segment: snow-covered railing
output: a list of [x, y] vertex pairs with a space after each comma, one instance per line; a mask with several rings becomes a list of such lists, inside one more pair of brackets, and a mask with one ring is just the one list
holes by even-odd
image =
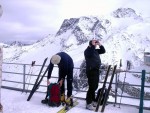
[[[14, 90], [22, 91], [23, 92], [27, 92], [31, 90], [27, 89], [26, 90], [27, 86], [31, 86], [31, 88], [34, 84], [34, 82], [29, 80], [34, 79], [35, 81], [38, 75], [38, 73], [36, 72], [37, 73], [32, 73], [33, 70], [31, 70], [31, 64], [27, 64], [15, 63], [3, 63], [4, 66], [2, 67], [5, 67], [5, 65], [11, 65], [7, 67], [8, 69], [3, 68], [3, 71], [2, 72], [7, 75], [6, 77], [6, 79], [4, 76], [3, 81], [6, 84], [1, 87]], [[41, 67], [41, 65], [34, 65], [34, 67], [36, 67], [40, 69]], [[12, 84], [21, 84], [19, 85], [17, 86], [19, 87], [16, 87]], [[15, 70], [11, 71], [13, 70], [9, 70], [11, 69], [12, 66]], [[10, 73], [12, 78], [8, 78], [7, 76], [9, 76], [10, 75]], [[46, 87], [46, 85], [41, 85], [42, 87]], [[36, 69], [34, 70], [38, 71], [38, 69]], [[15, 77], [16, 75], [18, 77]], [[46, 65], [45, 68], [47, 67]], [[14, 77], [12, 77], [13, 75]], [[55, 78], [54, 76], [53, 78]], [[7, 84], [8, 82], [8, 86]], [[46, 75], [45, 76], [46, 78]]]
[[[6, 65], [7, 68], [4, 68], [2, 72], [4, 74], [10, 74], [10, 77], [8, 78], [3, 77], [3, 85], [2, 87], [4, 88], [21, 91], [24, 92], [30, 92], [33, 85], [34, 81], [27, 82], [27, 77], [30, 78], [30, 77], [36, 81], [37, 75], [41, 66], [42, 65], [35, 65], [35, 67], [40, 68], [38, 69], [34, 68], [34, 73], [29, 73], [31, 64], [12, 63], [3, 63], [3, 68]], [[122, 98], [135, 99], [139, 100], [140, 99], [139, 95], [140, 91], [140, 89], [138, 89], [139, 88], [141, 87], [141, 84], [133, 84], [136, 82], [130, 83], [125, 82], [117, 77], [121, 76], [119, 77], [123, 76], [124, 73], [128, 73], [127, 76], [131, 76], [134, 74], [132, 73], [141, 74], [141, 72], [128, 71], [122, 70], [117, 70], [116, 73], [114, 80], [112, 84], [112, 90], [110, 94], [108, 94], [114, 98], [115, 98], [114, 104], [119, 104], [119, 99], [118, 100], [116, 99], [121, 97]], [[45, 90], [37, 90], [37, 92], [43, 92], [45, 93], [46, 88], [46, 83], [41, 83], [39, 89], [45, 89]], [[74, 88], [73, 91], [75, 91], [78, 93], [85, 93], [87, 92], [87, 88], [79, 89]], [[87, 79], [75, 78], [74, 77], [74, 81], [79, 82], [83, 81], [83, 83], [87, 82]], [[120, 91], [120, 89], [124, 91], [127, 94], [123, 95], [117, 91], [119, 89]], [[148, 93], [145, 93], [148, 98], [147, 97], [143, 99], [150, 100], [149, 95]], [[13, 67], [15, 68], [14, 72], [12, 71], [8, 71]], [[146, 85], [143, 87], [150, 89], [150, 86]], [[74, 71], [79, 69], [81, 68], [76, 68], [75, 66]], [[56, 77], [52, 76], [55, 80], [56, 83]], [[18, 80], [16, 79], [10, 79], [13, 78], [19, 78]], [[19, 77], [12, 77], [13, 75]], [[102, 81], [100, 81], [100, 84], [104, 82]], [[28, 85], [31, 88], [27, 88]], [[46, 76], [43, 78], [47, 79]], [[126, 104], [122, 102], [121, 104]], [[129, 105], [132, 103], [127, 104]], [[138, 95], [138, 96], [136, 95], [137, 93]], [[84, 96], [83, 99], [85, 99]], [[46, 65], [45, 68], [47, 67]], [[146, 73], [149, 74], [150, 74], [150, 73]], [[99, 77], [102, 78], [104, 77]], [[45, 81], [47, 80], [42, 80]], [[7, 84], [10, 83], [12, 84]], [[123, 87], [124, 85], [124, 89]], [[135, 89], [137, 88], [137, 90]], [[138, 90], [139, 92], [137, 92]], [[11, 66], [8, 66], [9, 65]], [[21, 85], [18, 85], [19, 84]], [[17, 86], [19, 87], [16, 87]]]
[[[0, 88], [2, 84], [1, 85], [2, 75], [2, 66], [3, 58], [3, 54], [2, 47], [0, 47]], [[0, 93], [1, 93], [1, 92], [0, 91]]]
[[0, 113], [4, 110], [3, 109], [1, 102], [1, 92], [2, 80], [2, 68], [3, 56], [3, 50], [1, 46], [0, 49]]

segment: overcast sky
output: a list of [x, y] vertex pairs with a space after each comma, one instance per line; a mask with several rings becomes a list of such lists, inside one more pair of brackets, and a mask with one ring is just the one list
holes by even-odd
[[138, 13], [142, 14], [142, 16], [148, 17], [150, 14], [149, 8], [150, 0], [0, 0], [0, 4], [2, 5], [3, 10], [3, 14], [0, 19], [0, 42], [17, 41], [29, 42], [33, 42], [39, 39], [41, 39], [45, 37], [49, 34], [55, 34], [59, 29], [64, 19], [66, 19], [83, 16], [90, 15], [99, 15], [103, 14], [103, 15], [107, 14], [120, 7], [133, 7], [137, 12]]

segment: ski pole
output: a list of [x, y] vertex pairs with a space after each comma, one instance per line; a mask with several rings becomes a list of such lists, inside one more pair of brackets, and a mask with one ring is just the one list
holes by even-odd
[[117, 96], [118, 88], [118, 84], [119, 80], [120, 72], [122, 65], [122, 59], [120, 59], [119, 69], [119, 73], [118, 76], [116, 72], [116, 78], [115, 91], [115, 101], [114, 106], [116, 106], [117, 100]]
[[[35, 63], [35, 61], [32, 61], [30, 73], [29, 72], [30, 76], [27, 88], [26, 89], [26, 93], [27, 93], [29, 86], [31, 78], [32, 72], [33, 74], [33, 70]], [[29, 75], [28, 74], [28, 76], [29, 76]]]
[[122, 97], [124, 89], [126, 76], [126, 72], [128, 67], [128, 61], [127, 64], [125, 73], [124, 80], [122, 84], [123, 86], [122, 85], [122, 90], [120, 100], [119, 107], [120, 109], [121, 100], [122, 102]]
[[[45, 65], [48, 58], [49, 57], [45, 58], [44, 62], [43, 63], [39, 73], [36, 80], [30, 93], [27, 99], [28, 102], [31, 98], [33, 94], [36, 90], [38, 86], [42, 80], [39, 81], [41, 74]], [[42, 76], [44, 76], [48, 70], [48, 66], [47, 68]], [[43, 79], [43, 77], [40, 78]], [[38, 82], [39, 82], [39, 83], [38, 84]]]

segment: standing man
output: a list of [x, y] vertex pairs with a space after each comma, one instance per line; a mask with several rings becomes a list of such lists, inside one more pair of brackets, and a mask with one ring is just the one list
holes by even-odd
[[[49, 80], [51, 77], [51, 75], [54, 65], [58, 65], [59, 71], [58, 83], [59, 83], [61, 91], [61, 101], [66, 101], [66, 102], [70, 103], [72, 94], [72, 88], [73, 76], [73, 72], [74, 64], [72, 59], [67, 53], [63, 52], [60, 52], [55, 55], [53, 55], [50, 61], [48, 72], [47, 81], [47, 85], [51, 84], [50, 83], [50, 80]], [[65, 86], [64, 81], [65, 83], [65, 78], [67, 75], [67, 99], [65, 100]], [[45, 101], [41, 102], [44, 103], [44, 102]]]
[[[94, 108], [92, 107], [96, 107], [97, 104], [95, 100], [95, 92], [98, 87], [99, 79], [99, 69], [101, 64], [101, 60], [99, 54], [103, 54], [105, 53], [105, 49], [103, 45], [101, 45], [99, 41], [95, 40], [91, 40], [89, 43], [89, 45], [84, 52], [84, 54], [86, 62], [86, 76], [87, 74], [89, 88], [87, 92], [86, 99], [86, 109], [93, 110]], [[99, 47], [99, 49], [95, 49], [97, 48], [98, 45]]]

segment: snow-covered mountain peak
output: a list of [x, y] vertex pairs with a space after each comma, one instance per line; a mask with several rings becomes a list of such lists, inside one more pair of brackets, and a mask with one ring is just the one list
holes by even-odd
[[6, 48], [11, 47], [9, 45], [2, 43], [0, 43], [0, 46], [4, 48]]
[[56, 36], [60, 35], [68, 30], [73, 28], [73, 27], [79, 20], [79, 18], [72, 18], [68, 19], [65, 19], [62, 24], [59, 30], [56, 34]]
[[[143, 60], [144, 52], [150, 49], [150, 36], [149, 30], [150, 26], [150, 22], [146, 20], [142, 21], [137, 20], [139, 19], [131, 18], [131, 15], [132, 15], [136, 16], [135, 11], [131, 9], [120, 9], [118, 14], [124, 14], [120, 11], [128, 12], [127, 16], [126, 16], [122, 18], [117, 18], [111, 15], [107, 17], [91, 16], [83, 16], [79, 18], [75, 18], [65, 19], [62, 24], [59, 30], [55, 36], [51, 35], [49, 35], [41, 40], [38, 41], [32, 45], [26, 46], [27, 47], [16, 48], [10, 49], [10, 48], [4, 51], [6, 55], [4, 56], [5, 61], [9, 61], [32, 62], [28, 60], [34, 59], [38, 59], [41, 63], [42, 61], [45, 57], [50, 57], [54, 54], [61, 51], [64, 51], [71, 55], [72, 58], [74, 59], [75, 65], [79, 66], [84, 59], [84, 51], [88, 45], [89, 40], [93, 39], [94, 38], [100, 41], [100, 43], [104, 45], [106, 49], [106, 53], [103, 55], [101, 55], [102, 62], [106, 64], [119, 64], [120, 59], [122, 59], [123, 63], [123, 68], [127, 67], [126, 66], [126, 62], [128, 59], [131, 63], [133, 68], [137, 66], [145, 64], [143, 62]], [[15, 54], [9, 54], [10, 52]], [[128, 14], [129, 14], [130, 11], [130, 17]]]
[[64, 49], [72, 46], [73, 45], [80, 45], [85, 43], [89, 41], [90, 40], [96, 38], [94, 39], [100, 40], [104, 38], [107, 33], [107, 29], [108, 30], [111, 23], [110, 22], [108, 19], [104, 19], [92, 16], [88, 17], [89, 16], [82, 16], [84, 17], [76, 18], [72, 18], [68, 20], [66, 18], [62, 24], [58, 32], [57, 31], [56, 37], [60, 37], [58, 38], [61, 39], [61, 44]]
[[121, 18], [132, 17], [135, 19], [143, 20], [141, 19], [143, 18], [139, 15], [135, 13], [137, 12], [133, 9], [131, 8], [118, 8], [117, 10], [113, 11], [112, 15], [117, 18]]
[[19, 41], [14, 41], [9, 45], [12, 46], [24, 46], [27, 45]]
[[[135, 11], [129, 8], [127, 9], [121, 9], [119, 10], [121, 14], [125, 14], [125, 16], [121, 18], [117, 18], [113, 16], [104, 17], [84, 16], [74, 20], [73, 23], [69, 22], [70, 28], [69, 26], [65, 27], [63, 24], [65, 24], [64, 21], [61, 28], [61, 33], [63, 33], [59, 35], [58, 34], [56, 38], [60, 40], [60, 45], [62, 46], [61, 50], [70, 52], [74, 51], [78, 52], [79, 47], [83, 54], [83, 52], [87, 46], [89, 41], [90, 40], [94, 38], [99, 40], [105, 47], [107, 52], [103, 55], [101, 56], [105, 64], [119, 64], [120, 59], [122, 59], [123, 63], [123, 68], [127, 67], [126, 66], [126, 61], [130, 61], [132, 65], [133, 68], [144, 64], [144, 58], [143, 58], [145, 50], [149, 49], [150, 48], [149, 44], [150, 40], [149, 39], [149, 35], [150, 35], [148, 31], [149, 26], [149, 22], [147, 21], [141, 21], [140, 18], [143, 18], [141, 17], [136, 15]], [[137, 16], [139, 19], [136, 18]], [[74, 21], [77, 20], [79, 21]]]

